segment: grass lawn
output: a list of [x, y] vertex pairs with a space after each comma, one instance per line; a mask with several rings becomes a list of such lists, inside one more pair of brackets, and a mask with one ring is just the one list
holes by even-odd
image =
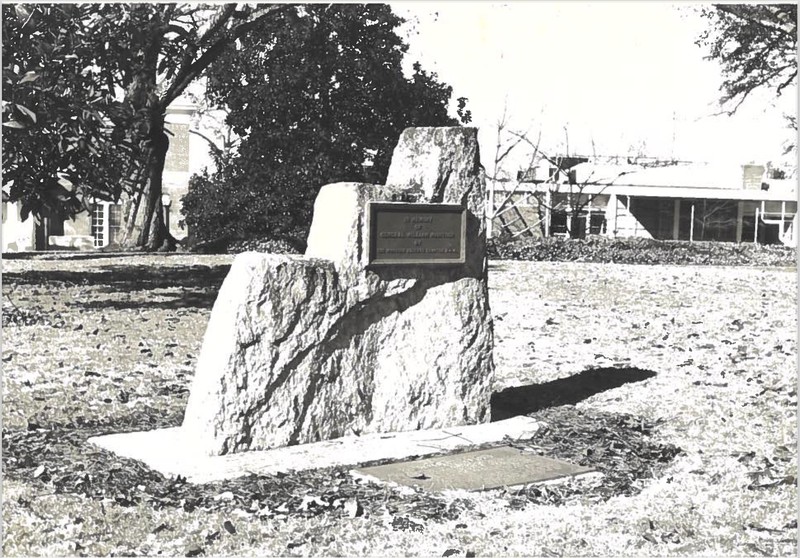
[[196, 556], [200, 555], [585, 556], [653, 555], [786, 556], [797, 553], [796, 408], [796, 273], [794, 269], [741, 267], [692, 267], [505, 261], [490, 261], [490, 301], [495, 319], [496, 383], [493, 414], [530, 414], [546, 426], [527, 444], [546, 454], [593, 466], [604, 473], [604, 478], [480, 493], [433, 494], [374, 485], [355, 478], [341, 468], [242, 479], [199, 486], [168, 477], [84, 443], [93, 435], [180, 425], [210, 309], [232, 256], [149, 255], [145, 256], [3, 260], [3, 554], [8, 556], [139, 555]]

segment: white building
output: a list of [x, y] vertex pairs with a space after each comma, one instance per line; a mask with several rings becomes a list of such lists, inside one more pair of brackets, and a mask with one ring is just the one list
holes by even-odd
[[[519, 182], [495, 184], [490, 195], [494, 216], [491, 225], [495, 233], [504, 228], [514, 235], [532, 233], [547, 236], [568, 236], [572, 225], [581, 227], [576, 236], [596, 234], [611, 237], [641, 237], [665, 240], [698, 240], [796, 245], [798, 228], [796, 179], [775, 178], [780, 175], [766, 166], [752, 164], [723, 166], [693, 163], [653, 166], [590, 163], [587, 158], [564, 158], [561, 165], [544, 165], [526, 173]], [[577, 220], [570, 219], [572, 211], [577, 211]]]
[[[17, 252], [59, 249], [90, 250], [106, 247], [118, 239], [122, 226], [121, 203], [97, 202], [90, 213], [84, 212], [64, 221], [47, 218], [37, 219], [30, 215], [24, 222], [21, 218], [19, 204], [2, 201], [2, 230], [1, 239], [3, 252]], [[163, 201], [166, 222], [172, 235], [177, 239], [185, 238], [187, 231], [179, 226], [182, 215], [182, 196], [187, 193], [190, 177], [212, 164], [206, 140], [190, 131], [196, 106], [185, 99], [179, 99], [168, 108], [165, 119], [167, 128], [171, 134], [163, 177]]]

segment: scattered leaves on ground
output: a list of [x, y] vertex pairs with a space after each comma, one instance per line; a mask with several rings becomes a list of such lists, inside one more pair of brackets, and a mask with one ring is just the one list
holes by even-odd
[[426, 493], [420, 490], [402, 491], [356, 479], [344, 467], [249, 478], [197, 486], [163, 475], [85, 443], [93, 435], [180, 425], [209, 311], [232, 258], [182, 255], [5, 260], [3, 281], [4, 385], [3, 425], [4, 549], [6, 555], [179, 555], [374, 554], [376, 538], [385, 554], [469, 555], [610, 555], [705, 554], [794, 555], [796, 548], [796, 339], [795, 274], [775, 269], [490, 262], [490, 298], [495, 317], [497, 392], [508, 395], [495, 400], [534, 417], [544, 425], [533, 439], [505, 442], [598, 469], [599, 478], [476, 493]]

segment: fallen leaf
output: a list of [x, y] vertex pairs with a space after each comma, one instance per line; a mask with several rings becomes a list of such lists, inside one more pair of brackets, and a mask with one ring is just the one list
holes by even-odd
[[354, 518], [363, 515], [363, 509], [359, 502], [355, 498], [351, 498], [346, 501], [343, 508], [346, 516], [350, 518]]

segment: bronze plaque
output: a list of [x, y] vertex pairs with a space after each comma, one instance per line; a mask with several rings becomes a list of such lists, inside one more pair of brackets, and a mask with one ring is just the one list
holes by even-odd
[[466, 209], [460, 205], [382, 202], [369, 202], [368, 207], [367, 237], [368, 253], [368, 262], [369, 266], [394, 265], [441, 265], [465, 263]]
[[436, 491], [447, 490], [466, 490], [473, 491], [531, 484], [591, 473], [593, 469], [506, 446], [497, 448], [391, 463], [384, 465], [356, 469], [356, 472], [373, 477], [385, 482], [389, 482]]

